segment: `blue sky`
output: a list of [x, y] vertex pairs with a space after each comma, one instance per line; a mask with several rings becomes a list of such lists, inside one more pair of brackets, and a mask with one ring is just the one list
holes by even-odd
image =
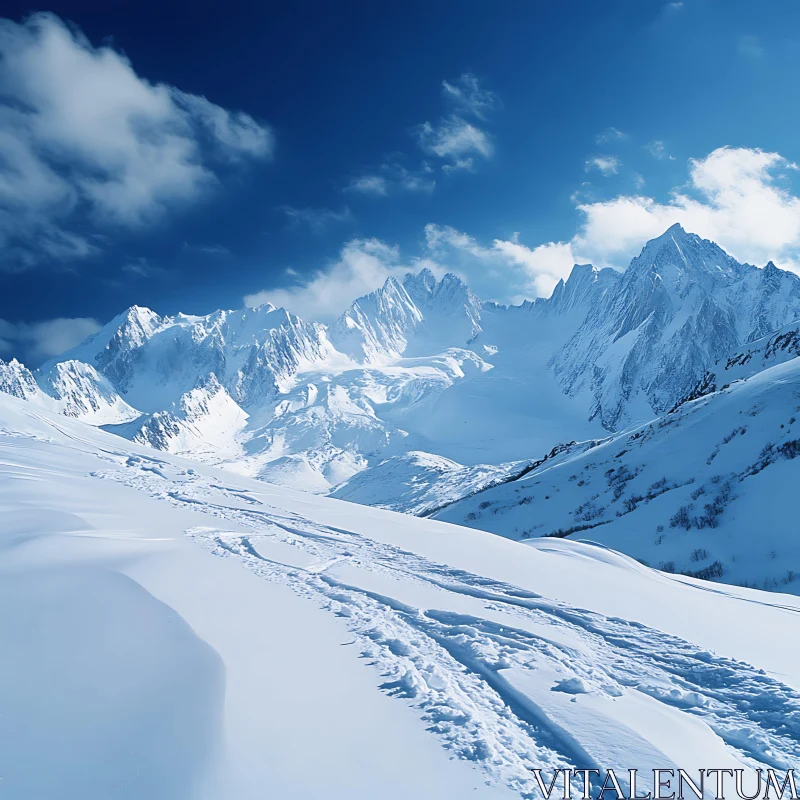
[[800, 263], [800, 203], [797, 199], [800, 114], [800, 4], [709, 0], [610, 2], [310, 2], [212, 3], [54, 2], [43, 15], [27, 3], [6, 0], [0, 43], [0, 358], [16, 355], [35, 365], [134, 303], [163, 313], [199, 313], [272, 299], [303, 315], [327, 319], [387, 276], [424, 265], [460, 272], [483, 297], [509, 302], [549, 291], [575, 260], [623, 268], [645, 241], [675, 222], [719, 242], [739, 259], [794, 268]]

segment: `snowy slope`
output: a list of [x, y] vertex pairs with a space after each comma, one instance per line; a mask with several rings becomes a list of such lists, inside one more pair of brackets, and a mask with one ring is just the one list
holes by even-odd
[[0, 399], [0, 501], [3, 524], [0, 593], [8, 613], [0, 621], [5, 656], [0, 664], [0, 747], [4, 790], [10, 797], [106, 800], [124, 786], [129, 796], [159, 800], [274, 797], [388, 800], [538, 796], [529, 768], [565, 766], [613, 768], [792, 767], [800, 755], [800, 668], [790, 646], [800, 624], [798, 599], [664, 575], [608, 550], [565, 540], [545, 539], [526, 545], [477, 531], [281, 489], [143, 447], [4, 395]]
[[795, 534], [797, 476], [800, 451], [800, 358], [795, 358], [687, 403], [662, 418], [604, 439], [574, 444], [518, 480], [499, 486], [447, 507], [436, 516], [441, 519], [477, 527], [517, 539], [544, 536], [588, 539], [610, 546], [660, 568], [769, 589], [800, 593], [800, 540]]
[[770, 367], [800, 357], [800, 321], [796, 321], [775, 330], [767, 335], [738, 347], [711, 366], [684, 399], [694, 399], [727, 386], [736, 381], [742, 380]]
[[350, 480], [336, 488], [330, 496], [362, 504], [423, 516], [430, 514], [443, 506], [502, 482], [518, 474], [527, 466], [528, 462], [513, 462], [497, 465], [476, 465], [468, 467], [442, 457], [419, 451], [413, 451], [404, 455], [390, 458], [367, 470], [355, 474]]
[[[800, 278], [769, 265], [762, 269], [738, 263], [714, 244], [674, 226], [647, 245], [624, 273], [577, 264], [549, 297], [508, 307], [480, 300], [458, 276], [449, 273], [438, 281], [427, 268], [400, 281], [390, 277], [381, 288], [355, 301], [330, 328], [265, 303], [260, 308], [168, 317], [134, 305], [76, 348], [32, 373], [16, 362], [0, 366], [0, 390], [91, 423], [138, 442], [279, 484], [423, 514], [481, 487], [508, 473], [507, 463], [531, 460], [560, 442], [596, 438], [671, 410], [681, 399], [724, 384], [707, 376], [719, 360], [769, 343], [764, 337], [800, 320]], [[777, 359], [765, 350], [763, 367]]]

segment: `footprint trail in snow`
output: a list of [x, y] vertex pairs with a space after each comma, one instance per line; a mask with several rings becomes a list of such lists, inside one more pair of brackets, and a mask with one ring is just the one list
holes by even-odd
[[237, 559], [258, 576], [283, 584], [344, 620], [359, 654], [380, 673], [380, 689], [414, 707], [432, 733], [457, 757], [473, 761], [491, 782], [504, 783], [524, 797], [539, 797], [530, 768], [686, 768], [685, 753], [716, 754], [718, 763], [696, 763], [696, 767], [771, 767], [785, 771], [800, 762], [800, 694], [758, 668], [706, 651], [687, 641], [634, 622], [576, 609], [526, 590], [443, 565], [397, 547], [268, 506], [253, 495], [154, 459], [132, 457], [120, 468], [97, 473], [183, 507], [196, 508], [219, 519], [219, 527], [193, 528], [186, 533], [217, 556]]

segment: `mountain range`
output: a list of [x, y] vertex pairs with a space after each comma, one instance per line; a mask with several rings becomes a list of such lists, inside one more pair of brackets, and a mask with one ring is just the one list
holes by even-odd
[[[509, 306], [481, 300], [455, 273], [437, 279], [429, 269], [397, 279], [356, 300], [331, 326], [305, 320], [268, 303], [253, 309], [167, 317], [134, 305], [82, 344], [32, 371], [15, 360], [0, 363], [0, 390], [145, 445], [281, 485], [420, 515], [433, 514], [515, 538], [545, 535], [573, 535], [592, 528], [592, 536], [661, 567], [698, 572], [718, 562], [708, 576], [772, 584], [785, 579], [793, 567], [736, 569], [731, 561], [740, 551], [672, 543], [670, 521], [685, 506], [690, 519], [703, 519], [702, 500], [683, 497], [701, 490], [707, 500], [719, 486], [729, 486], [725, 509], [760, 480], [746, 474], [764, 447], [776, 450], [774, 474], [785, 468], [797, 396], [794, 359], [800, 349], [800, 277], [769, 264], [762, 268], [737, 262], [717, 245], [675, 225], [647, 244], [624, 272], [578, 264], [548, 297]], [[759, 523], [759, 517], [725, 512], [711, 516], [738, 532]], [[751, 496], [769, 499], [779, 517], [784, 483], [766, 481]], [[729, 428], [748, 431], [736, 449], [721, 443]], [[680, 523], [681, 536], [717, 526]], [[709, 550], [708, 559], [691, 559], [695, 550]], [[747, 414], [760, 407], [758, 426]]]

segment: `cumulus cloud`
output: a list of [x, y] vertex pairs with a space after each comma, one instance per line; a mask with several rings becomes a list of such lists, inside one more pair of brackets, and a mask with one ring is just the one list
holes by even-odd
[[486, 298], [502, 302], [520, 302], [528, 297], [549, 296], [559, 279], [567, 279], [575, 261], [570, 243], [547, 243], [531, 249], [519, 241], [519, 235], [515, 233], [510, 240], [494, 239], [490, 246], [485, 246], [469, 235], [452, 227], [429, 224], [425, 228], [426, 245], [429, 251], [449, 265], [455, 262], [472, 287]]
[[344, 246], [339, 259], [326, 269], [303, 280], [295, 272], [296, 286], [257, 293], [244, 299], [249, 306], [269, 301], [288, 308], [309, 319], [332, 319], [356, 297], [378, 288], [390, 274], [398, 277], [429, 264], [440, 274], [446, 269], [459, 273], [483, 298], [516, 303], [527, 298], [549, 295], [559, 279], [567, 279], [575, 263], [590, 263], [624, 269], [648, 239], [658, 236], [677, 221], [690, 231], [717, 242], [738, 260], [763, 266], [770, 259], [780, 266], [800, 272], [800, 199], [788, 189], [788, 180], [797, 170], [797, 166], [780, 155], [756, 149], [722, 147], [703, 158], [690, 160], [687, 184], [675, 189], [664, 203], [642, 194], [622, 195], [603, 201], [578, 201], [576, 208], [580, 216], [575, 234], [568, 240], [529, 245], [522, 242], [518, 234], [484, 243], [455, 227], [429, 224], [424, 229], [428, 259], [403, 263], [397, 249], [377, 240], [355, 240]]
[[27, 267], [43, 257], [53, 259], [77, 258], [97, 251], [97, 239], [78, 232], [90, 222], [94, 229], [118, 226], [133, 228], [156, 221], [172, 206], [193, 201], [216, 183], [218, 170], [226, 163], [271, 156], [275, 142], [270, 128], [242, 112], [231, 112], [203, 98], [162, 83], [153, 84], [138, 75], [127, 57], [107, 46], [96, 48], [75, 28], [69, 28], [53, 14], [34, 14], [22, 24], [0, 19], [0, 151], [5, 155], [0, 164], [0, 241], [7, 262]]
[[346, 309], [355, 299], [380, 287], [390, 275], [400, 279], [409, 271], [417, 271], [426, 265], [441, 275], [441, 270], [435, 263], [424, 260], [416, 260], [403, 264], [398, 248], [373, 238], [353, 240], [344, 245], [338, 259], [327, 268], [317, 272], [306, 278], [300, 278], [294, 270], [291, 274], [298, 278], [297, 285], [286, 288], [263, 290], [244, 297], [245, 306], [254, 307], [269, 302], [276, 306], [285, 308], [308, 320], [332, 321]]
[[13, 323], [0, 319], [0, 354], [6, 358], [17, 357], [30, 367], [38, 366], [41, 362], [58, 355], [72, 348], [99, 330], [101, 326], [96, 320], [89, 318], [58, 318], [34, 323]]
[[588, 159], [586, 163], [586, 171], [597, 170], [601, 172], [604, 176], [615, 174], [619, 171], [620, 163], [618, 157], [599, 155]]
[[739, 260], [761, 265], [770, 259], [780, 266], [795, 268], [800, 261], [800, 200], [784, 185], [788, 176], [797, 170], [797, 166], [778, 154], [755, 149], [722, 147], [714, 151], [705, 158], [689, 160], [689, 184], [672, 192], [668, 202], [661, 203], [652, 198], [638, 195], [620, 196], [610, 200], [578, 205], [584, 220], [571, 243], [574, 251], [600, 265], [608, 264], [623, 267], [638, 251], [644, 241], [658, 235], [677, 221], [688, 230], [715, 241]]
[[[446, 226], [428, 225], [426, 231], [427, 247], [449, 265], [455, 259], [476, 289], [491, 298], [491, 283], [503, 287], [494, 299], [516, 302], [524, 297], [549, 295], [559, 278], [567, 278], [575, 262], [624, 269], [647, 241], [660, 235], [670, 226], [679, 222], [686, 230], [715, 241], [738, 260], [762, 266], [771, 259], [780, 267], [800, 272], [800, 199], [787, 188], [786, 179], [797, 171], [797, 166], [780, 155], [756, 149], [722, 147], [701, 159], [690, 160], [688, 184], [673, 191], [665, 203], [641, 194], [621, 195], [609, 200], [577, 203], [580, 218], [576, 233], [567, 241], [553, 241], [528, 247], [516, 235], [508, 240], [497, 239], [485, 246], [467, 234]], [[485, 291], [480, 284], [489, 283]]]

